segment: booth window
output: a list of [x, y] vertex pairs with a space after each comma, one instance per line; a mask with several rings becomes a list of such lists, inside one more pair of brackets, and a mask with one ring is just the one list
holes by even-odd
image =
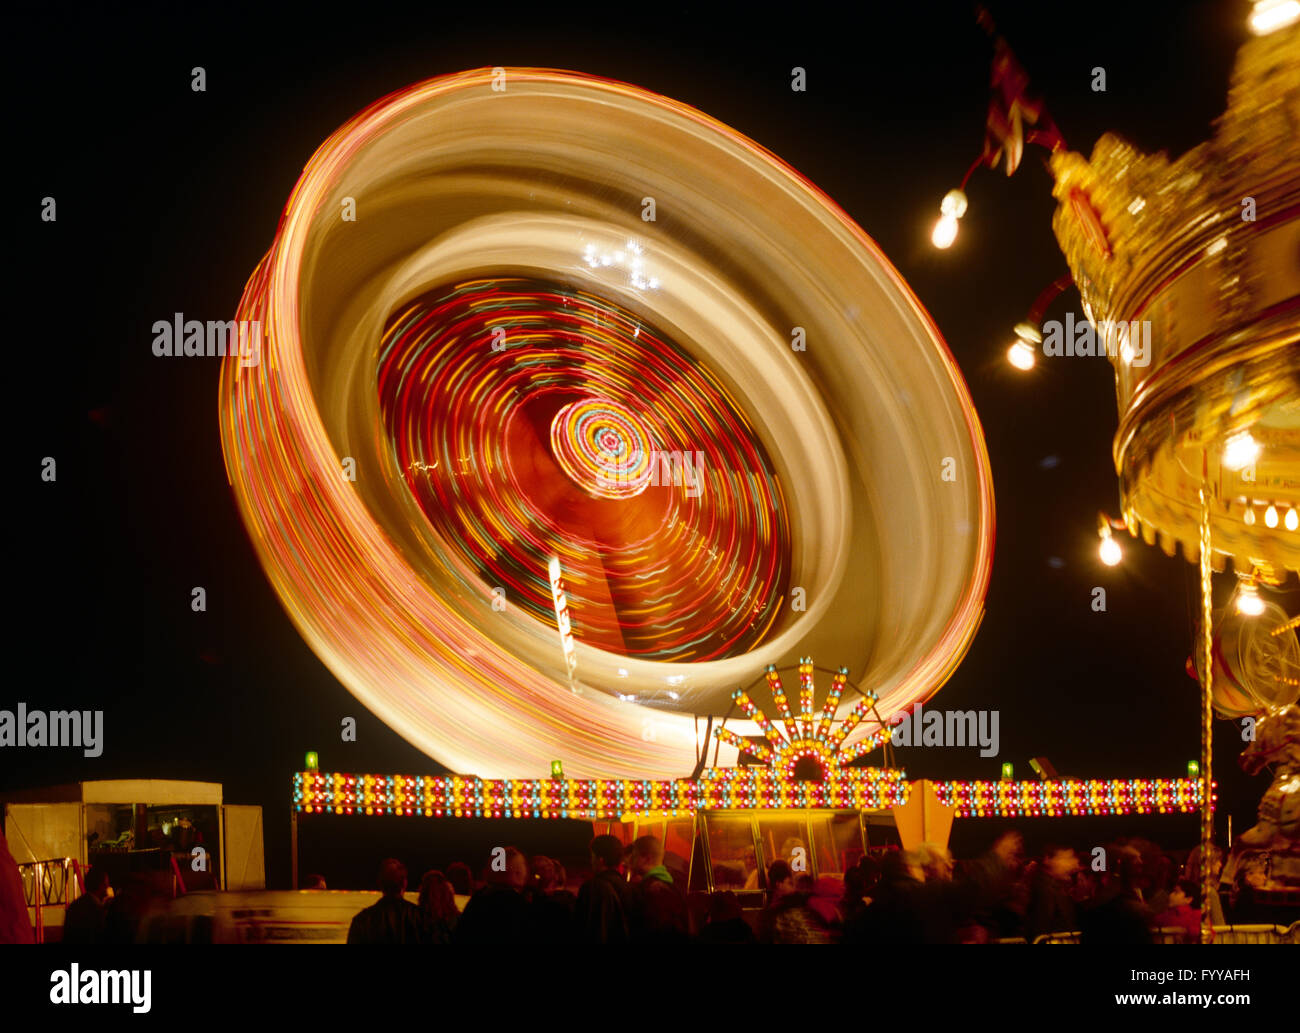
[[758, 817], [758, 824], [765, 866], [770, 867], [778, 859], [792, 865], [796, 878], [803, 874], [813, 874], [813, 860], [811, 855], [807, 821], [800, 817]]
[[758, 863], [752, 821], [750, 817], [724, 817], [709, 815], [706, 820], [714, 889], [741, 892], [754, 892], [765, 888], [766, 882]]
[[859, 817], [856, 812], [815, 815], [811, 821], [812, 839], [818, 875], [840, 875], [857, 864], [864, 853], [862, 834]]
[[[173, 856], [187, 890], [220, 886], [219, 808], [215, 805], [156, 805], [126, 803], [122, 804], [88, 804], [85, 808], [87, 855], [91, 863], [104, 865], [117, 875], [118, 884], [127, 873], [170, 870]], [[202, 857], [204, 871], [194, 871], [195, 857]], [[201, 855], [193, 853], [200, 846], [205, 853]]]

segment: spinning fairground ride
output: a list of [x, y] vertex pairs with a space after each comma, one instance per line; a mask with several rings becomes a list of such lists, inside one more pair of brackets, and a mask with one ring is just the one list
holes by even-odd
[[[288, 204], [273, 246], [248, 282], [238, 316], [263, 328], [261, 362], [225, 365], [220, 384], [221, 435], [230, 482], [259, 557], [295, 625], [327, 667], [378, 717], [457, 776], [296, 774], [294, 813], [576, 818], [657, 825], [659, 836], [742, 818], [727, 859], [709, 835], [708, 889], [725, 883], [727, 866], [774, 860], [792, 839], [812, 851], [818, 872], [843, 871], [874, 821], [896, 822], [905, 841], [945, 840], [953, 814], [1167, 812], [1198, 807], [1197, 781], [924, 784], [916, 792], [896, 769], [855, 766], [886, 739], [889, 720], [935, 694], [965, 653], [980, 621], [993, 551], [994, 501], [984, 437], [960, 373], [932, 320], [873, 242], [839, 207], [773, 154], [696, 110], [622, 83], [551, 70], [498, 67], [432, 79], [384, 98], [339, 129], [311, 159]], [[822, 673], [819, 697], [811, 655], [842, 665]], [[782, 685], [798, 671], [797, 709]]]

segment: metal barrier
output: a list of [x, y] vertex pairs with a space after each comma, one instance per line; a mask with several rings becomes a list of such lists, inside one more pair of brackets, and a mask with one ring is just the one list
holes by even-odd
[[[52, 908], [65, 908], [84, 891], [84, 874], [78, 860], [71, 858], [58, 858], [46, 860], [20, 863], [18, 867], [23, 887], [26, 906], [32, 913], [32, 923], [37, 944], [44, 942], [45, 928], [45, 912]], [[73, 894], [74, 884], [78, 892]]]
[[[1300, 920], [1288, 926], [1261, 924], [1213, 925], [1214, 936], [1213, 944], [1300, 944]], [[1185, 927], [1164, 927], [1151, 930], [1154, 942], [1162, 944], [1198, 942]], [[1063, 944], [1076, 944], [1080, 942], [1080, 931], [1046, 933], [1035, 938], [1032, 943]], [[999, 943], [1025, 942], [1019, 939], [995, 941]]]
[[170, 866], [172, 878], [172, 896], [173, 898], [183, 895], [187, 892], [183, 876], [176, 859], [174, 852], [170, 857]]
[[1053, 933], [1042, 934], [1034, 938], [1032, 942], [1035, 944], [1075, 944], [1079, 943], [1081, 933], [1078, 931], [1066, 931]]
[[1215, 926], [1215, 943], [1246, 944], [1300, 943], [1300, 920], [1289, 926], [1259, 924]]

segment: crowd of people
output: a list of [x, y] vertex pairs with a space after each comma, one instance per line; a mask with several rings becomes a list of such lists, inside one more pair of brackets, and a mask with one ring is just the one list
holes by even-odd
[[[1190, 941], [1199, 935], [1202, 904], [1197, 850], [1181, 864], [1147, 840], [1112, 843], [1081, 858], [1071, 846], [1051, 846], [1027, 860], [1021, 835], [1011, 831], [982, 856], [956, 863], [947, 849], [929, 844], [864, 856], [841, 877], [814, 878], [782, 859], [768, 866], [762, 911], [746, 913], [736, 892], [687, 893], [684, 874], [665, 867], [662, 842], [646, 835], [627, 847], [615, 836], [597, 836], [590, 844], [591, 873], [573, 893], [562, 864], [544, 856], [529, 858], [513, 847], [498, 850], [476, 885], [464, 863], [424, 873], [417, 905], [406, 900], [407, 871], [398, 860], [385, 860], [380, 871], [381, 900], [354, 917], [348, 943], [635, 943], [639, 942], [924, 944], [1031, 940], [1047, 934], [1078, 932], [1083, 943], [1151, 943], [1156, 930], [1174, 930]], [[1209, 903], [1215, 923], [1225, 922], [1217, 892]], [[461, 911], [456, 897], [469, 898]]]

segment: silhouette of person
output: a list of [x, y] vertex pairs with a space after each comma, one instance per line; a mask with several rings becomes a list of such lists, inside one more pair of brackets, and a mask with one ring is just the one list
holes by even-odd
[[381, 862], [378, 881], [382, 897], [377, 903], [359, 912], [351, 922], [347, 939], [348, 944], [408, 944], [429, 942], [429, 930], [422, 911], [404, 898], [407, 882], [407, 870], [400, 861], [391, 858]]

